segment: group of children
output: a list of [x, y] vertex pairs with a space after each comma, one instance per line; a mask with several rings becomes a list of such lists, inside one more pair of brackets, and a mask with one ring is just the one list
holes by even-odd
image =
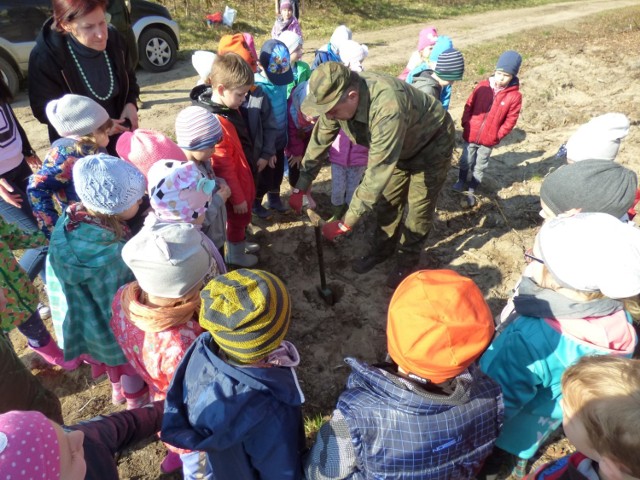
[[[114, 453], [157, 430], [169, 450], [160, 467], [164, 473], [182, 468], [184, 478], [340, 479], [345, 478], [492, 478], [496, 468], [512, 463], [516, 477], [524, 478], [527, 462], [563, 420], [566, 434], [581, 452], [534, 472], [531, 478], [639, 478], [637, 420], [640, 367], [631, 357], [638, 342], [633, 323], [640, 321], [640, 231], [623, 221], [636, 199], [637, 175], [613, 162], [625, 126], [621, 116], [609, 117], [602, 136], [592, 134], [566, 144], [569, 163], [545, 179], [540, 196], [546, 220], [525, 258], [529, 263], [496, 327], [483, 295], [473, 281], [450, 270], [422, 270], [407, 277], [393, 293], [387, 317], [387, 361], [373, 366], [352, 357], [346, 360], [352, 372], [329, 421], [322, 426], [310, 451], [306, 451], [301, 409], [304, 398], [294, 369], [301, 361], [295, 346], [285, 339], [291, 320], [292, 301], [281, 278], [256, 268], [258, 245], [247, 241], [245, 232], [253, 214], [264, 216], [263, 196], [270, 210], [287, 210], [279, 196], [286, 161], [294, 177], [315, 121], [299, 109], [309, 90], [299, 58], [303, 41], [283, 0], [274, 30], [282, 39], [267, 40], [258, 55], [248, 34], [223, 36], [217, 54], [199, 52], [194, 61], [203, 81], [189, 93], [193, 104], [177, 114], [174, 141], [159, 132], [140, 129], [122, 134], [116, 146], [119, 158], [103, 153], [112, 120], [92, 99], [70, 94], [49, 103], [46, 114], [62, 138], [52, 145], [40, 170], [31, 177], [28, 192], [42, 232], [27, 235], [2, 221], [0, 253], [14, 275], [1, 290], [2, 330], [18, 327], [33, 349], [49, 361], [70, 370], [89, 362], [94, 376], [108, 374], [114, 404], [126, 403], [129, 411], [61, 429], [59, 408], [42, 413], [14, 411], [0, 415], [0, 471], [25, 477], [43, 473], [45, 478], [97, 478], [115, 470]], [[517, 77], [521, 57], [509, 50], [499, 58], [494, 76], [476, 86], [463, 115], [465, 151], [456, 188], [474, 194], [493, 146], [514, 127], [520, 107]], [[420, 33], [417, 56], [407, 66], [407, 80], [442, 98], [464, 71], [462, 55], [431, 28]], [[334, 144], [332, 214], [340, 219], [366, 167], [366, 152], [342, 134]], [[46, 280], [57, 344], [46, 330], [35, 306], [37, 294], [9, 251], [49, 239]], [[319, 51], [313, 64], [338, 59], [355, 71], [360, 71], [368, 49], [352, 41], [347, 27], [339, 27], [329, 43]], [[574, 188], [568, 197], [556, 184], [598, 181], [603, 190]], [[445, 48], [429, 63], [441, 39]], [[228, 263], [242, 268], [227, 273]]]

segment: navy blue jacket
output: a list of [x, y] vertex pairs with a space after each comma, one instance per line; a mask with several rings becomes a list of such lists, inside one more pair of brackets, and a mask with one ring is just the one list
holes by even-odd
[[357, 459], [357, 471], [349, 478], [358, 479], [388, 478], [424, 480], [473, 479], [492, 450], [502, 424], [503, 410], [502, 396], [498, 385], [474, 365], [455, 379], [455, 389], [451, 395], [434, 394], [417, 387], [408, 388], [399, 378], [353, 359], [346, 359], [352, 370], [347, 387], [338, 400], [337, 407], [348, 425]]
[[181, 448], [206, 452], [216, 480], [246, 480], [250, 479], [273, 480], [296, 480], [302, 478], [301, 457], [305, 445], [301, 409], [304, 399], [293, 368], [277, 367], [266, 368], [238, 367], [227, 363], [218, 356], [219, 348], [207, 331], [199, 336], [183, 357], [167, 393], [161, 437], [163, 441]]

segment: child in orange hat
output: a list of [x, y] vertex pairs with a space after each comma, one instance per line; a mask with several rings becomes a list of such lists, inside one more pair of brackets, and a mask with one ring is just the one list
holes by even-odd
[[321, 427], [315, 444], [305, 461], [306, 478], [410, 478], [431, 479], [442, 478], [473, 479], [492, 449], [502, 423], [503, 405], [500, 389], [496, 383], [480, 371], [475, 362], [489, 344], [495, 332], [492, 315], [480, 291], [473, 281], [449, 270], [422, 270], [407, 277], [395, 291], [389, 307], [387, 330], [388, 359], [385, 363], [370, 366], [353, 358], [345, 359], [352, 371], [330, 421]]

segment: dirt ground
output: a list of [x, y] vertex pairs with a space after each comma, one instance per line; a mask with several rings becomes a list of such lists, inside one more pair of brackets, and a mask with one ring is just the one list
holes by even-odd
[[[460, 207], [461, 196], [450, 189], [456, 178], [460, 147], [456, 149], [453, 165], [438, 204], [437, 217], [420, 265], [427, 268], [451, 268], [476, 280], [495, 314], [500, 311], [523, 268], [522, 248], [530, 246], [540, 222], [538, 194], [543, 177], [561, 164], [554, 156], [559, 147], [578, 126], [593, 116], [610, 111], [620, 111], [630, 117], [633, 126], [619, 153], [619, 162], [637, 171], [640, 167], [640, 135], [638, 131], [640, 96], [640, 64], [637, 47], [640, 41], [638, 24], [630, 21], [628, 32], [619, 32], [606, 38], [590, 36], [587, 28], [579, 42], [561, 43], [526, 57], [520, 74], [524, 107], [517, 127], [493, 153], [486, 180], [479, 193], [479, 204], [471, 210]], [[259, 266], [278, 275], [286, 282], [293, 299], [293, 319], [289, 337], [297, 346], [303, 359], [298, 373], [306, 398], [304, 413], [308, 417], [329, 414], [349, 372], [342, 359], [351, 355], [370, 362], [384, 360], [386, 307], [393, 292], [383, 284], [393, 261], [384, 262], [365, 275], [357, 275], [351, 270], [349, 261], [368, 248], [371, 219], [364, 219], [349, 240], [324, 248], [328, 282], [339, 300], [332, 308], [323, 303], [315, 290], [319, 282], [313, 230], [305, 219], [290, 215], [280, 215], [264, 223], [258, 237], [262, 246]], [[584, 1], [513, 11], [495, 12], [437, 22], [439, 31], [452, 37], [457, 47], [463, 48], [533, 27], [545, 27], [532, 33], [532, 41], [555, 29], [578, 23], [580, 17], [612, 8], [640, 5], [639, 1]], [[42, 365], [25, 347], [23, 339], [14, 332], [11, 337], [24, 361], [31, 364], [39, 378], [61, 398], [67, 424], [120, 408], [111, 406], [108, 381], [93, 382], [86, 367], [70, 374]], [[181, 61], [170, 73], [155, 75], [138, 72], [146, 108], [140, 111], [140, 125], [173, 134], [173, 123], [178, 110], [188, 105], [187, 96], [196, 79], [189, 61]], [[413, 48], [420, 24], [354, 36], [370, 46], [369, 69], [403, 61]], [[157, 441], [121, 458], [120, 478], [157, 479], [164, 449]], [[48, 146], [45, 128], [32, 118], [24, 91], [13, 106], [35, 149], [43, 156]], [[320, 214], [327, 218], [330, 206], [330, 176], [325, 167], [313, 187]], [[462, 107], [473, 86], [468, 80], [454, 86], [451, 113], [458, 126]], [[560, 456], [571, 446], [563, 440], [550, 444], [544, 458]], [[307, 52], [321, 42], [308, 41]]]

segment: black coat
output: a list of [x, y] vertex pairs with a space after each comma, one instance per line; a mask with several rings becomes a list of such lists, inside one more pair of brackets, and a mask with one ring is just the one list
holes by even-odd
[[127, 103], [131, 103], [135, 105], [140, 91], [134, 71], [128, 68], [128, 51], [121, 36], [113, 26], [109, 25], [106, 51], [113, 66], [120, 93], [106, 101], [100, 101], [91, 95], [84, 82], [65, 43], [65, 36], [51, 28], [54, 19], [50, 18], [44, 24], [29, 58], [28, 85], [30, 105], [34, 116], [42, 123], [48, 125], [50, 142], [54, 141], [60, 137], [48, 121], [45, 110], [47, 103], [52, 100], [57, 99], [68, 93], [83, 95], [93, 99], [107, 110], [111, 118], [118, 119]]

